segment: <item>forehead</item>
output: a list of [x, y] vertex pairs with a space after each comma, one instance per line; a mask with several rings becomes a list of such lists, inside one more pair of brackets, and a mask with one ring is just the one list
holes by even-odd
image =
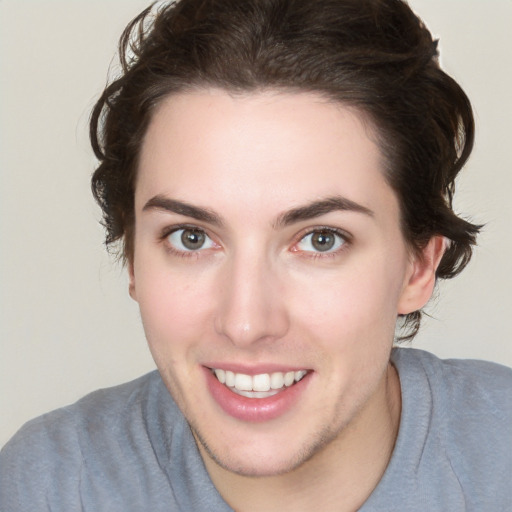
[[371, 209], [394, 200], [394, 194], [384, 179], [382, 155], [373, 135], [371, 125], [355, 110], [312, 93], [288, 93], [269, 91], [236, 95], [215, 89], [183, 93], [169, 97], [156, 109], [142, 145], [136, 189], [136, 209], [140, 208], [142, 202], [156, 195], [164, 195], [213, 207], [236, 203], [255, 213], [274, 212], [323, 197], [342, 195]]

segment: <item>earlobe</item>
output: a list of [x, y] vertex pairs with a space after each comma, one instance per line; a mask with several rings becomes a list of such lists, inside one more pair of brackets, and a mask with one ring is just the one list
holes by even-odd
[[447, 245], [447, 241], [445, 237], [441, 236], [434, 236], [430, 240], [420, 255], [416, 257], [412, 263], [412, 268], [411, 273], [404, 287], [398, 306], [398, 314], [405, 315], [421, 309], [429, 300], [433, 292], [436, 279], [436, 271]]
[[128, 262], [129, 285], [129, 294], [132, 299], [136, 301], [137, 301], [135, 282], [134, 267], [133, 261]]

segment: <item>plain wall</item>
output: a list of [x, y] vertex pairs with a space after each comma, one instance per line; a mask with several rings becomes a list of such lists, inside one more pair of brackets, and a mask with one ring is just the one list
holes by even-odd
[[[49, 410], [72, 402], [90, 391], [132, 379], [154, 368], [144, 337], [136, 304], [128, 297], [126, 272], [104, 251], [99, 209], [91, 197], [89, 181], [95, 162], [87, 140], [87, 121], [92, 105], [107, 81], [107, 70], [115, 54], [117, 40], [126, 23], [148, 3], [142, 0], [0, 0], [0, 411], [0, 446], [27, 420]], [[487, 223], [472, 264], [458, 278], [439, 287], [438, 296], [426, 309], [432, 316], [412, 345], [430, 350], [443, 357], [484, 358], [512, 366], [511, 229], [512, 155], [510, 148], [512, 109], [512, 66], [510, 31], [512, 20], [511, 0], [413, 0], [409, 3], [441, 41], [442, 65], [460, 82], [474, 103], [477, 125], [476, 150], [460, 181], [456, 208], [479, 223]]]

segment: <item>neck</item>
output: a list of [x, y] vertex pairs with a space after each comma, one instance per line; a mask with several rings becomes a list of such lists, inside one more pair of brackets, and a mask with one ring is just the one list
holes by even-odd
[[398, 432], [401, 407], [401, 398], [399, 378], [395, 368], [390, 364], [377, 391], [356, 416], [331, 443], [325, 446], [310, 459], [299, 467], [288, 473], [269, 477], [248, 477], [235, 474], [220, 467], [206, 454], [199, 443], [199, 448], [210, 476], [216, 488], [233, 509], [238, 512], [273, 511], [283, 512], [300, 510], [351, 511], [358, 509], [370, 495], [382, 477], [390, 459]]

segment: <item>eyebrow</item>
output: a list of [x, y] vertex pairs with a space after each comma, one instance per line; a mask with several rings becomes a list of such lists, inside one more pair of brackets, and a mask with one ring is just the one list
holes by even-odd
[[[371, 217], [375, 215], [373, 211], [347, 198], [340, 196], [333, 196], [320, 200], [314, 201], [306, 205], [297, 207], [280, 214], [273, 225], [275, 229], [302, 221], [312, 219], [334, 211], [350, 211], [364, 214]], [[169, 198], [162, 195], [157, 195], [146, 202], [142, 210], [144, 211], [153, 210], [161, 210], [189, 217], [218, 226], [224, 225], [224, 223], [219, 215], [207, 208], [195, 206], [185, 202]]]
[[312, 202], [306, 205], [297, 207], [285, 212], [279, 216], [274, 227], [287, 226], [300, 221], [309, 220], [326, 214], [335, 211], [348, 211], [360, 213], [373, 217], [374, 212], [366, 207], [359, 204], [351, 200], [341, 196], [332, 196], [327, 198]]
[[145, 211], [156, 209], [178, 214], [196, 219], [196, 220], [209, 223], [218, 226], [224, 225], [221, 219], [215, 212], [206, 208], [195, 206], [185, 202], [171, 199], [161, 195], [157, 195], [147, 201], [142, 210]]

